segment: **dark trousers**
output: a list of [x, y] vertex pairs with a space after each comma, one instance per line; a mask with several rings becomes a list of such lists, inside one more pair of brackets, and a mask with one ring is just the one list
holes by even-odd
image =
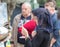
[[[19, 38], [23, 35], [22, 34], [18, 32], [17, 37], [17, 42], [21, 44], [25, 44], [25, 38]], [[29, 33], [30, 39], [32, 39], [31, 33], [30, 35]]]
[[26, 38], [25, 47], [49, 47], [50, 39], [50, 34], [48, 32], [42, 31], [38, 31], [36, 35], [32, 40], [32, 41], [28, 38], [27, 40]]

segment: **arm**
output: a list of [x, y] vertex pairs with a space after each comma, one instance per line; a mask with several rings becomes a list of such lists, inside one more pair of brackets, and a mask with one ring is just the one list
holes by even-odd
[[22, 25], [22, 34], [25, 35], [25, 46], [23, 47], [32, 47], [32, 44], [28, 34], [28, 32]]
[[53, 36], [56, 40], [59, 36], [59, 32], [58, 27], [58, 22], [57, 21], [59, 20], [56, 20], [53, 26]]
[[56, 42], [56, 39], [54, 38], [51, 39], [50, 47], [52, 47], [55, 42]]
[[59, 36], [58, 24], [58, 22], [57, 15], [54, 15], [52, 22], [53, 20], [53, 37], [51, 41], [51, 45], [49, 46], [52, 46], [56, 41], [56, 40]]
[[35, 36], [37, 32], [36, 31], [32, 31], [32, 34], [31, 34], [33, 38]]
[[14, 47], [17, 47], [17, 21], [14, 17], [13, 26], [12, 24], [13, 29], [12, 30], [12, 34], [11, 41], [14, 42]]

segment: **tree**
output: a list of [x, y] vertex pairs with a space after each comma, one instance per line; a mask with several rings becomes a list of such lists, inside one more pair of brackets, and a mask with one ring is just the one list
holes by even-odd
[[37, 0], [37, 1], [41, 7], [42, 6], [45, 4], [46, 0]]

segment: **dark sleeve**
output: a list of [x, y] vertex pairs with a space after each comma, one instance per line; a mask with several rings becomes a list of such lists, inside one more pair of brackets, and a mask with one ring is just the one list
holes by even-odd
[[32, 44], [30, 39], [28, 37], [25, 42], [25, 46], [23, 47], [32, 47]]
[[59, 33], [58, 24], [57, 14], [56, 16], [54, 15], [53, 19], [54, 17], [53, 21], [54, 19], [53, 24], [53, 36], [55, 39], [59, 37]]

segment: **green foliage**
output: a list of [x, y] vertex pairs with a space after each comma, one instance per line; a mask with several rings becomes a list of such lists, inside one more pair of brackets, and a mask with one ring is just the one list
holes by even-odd
[[60, 0], [56, 0], [57, 6], [58, 7], [60, 7]]
[[48, 0], [37, 0], [39, 4], [40, 5], [44, 5], [44, 3]]

